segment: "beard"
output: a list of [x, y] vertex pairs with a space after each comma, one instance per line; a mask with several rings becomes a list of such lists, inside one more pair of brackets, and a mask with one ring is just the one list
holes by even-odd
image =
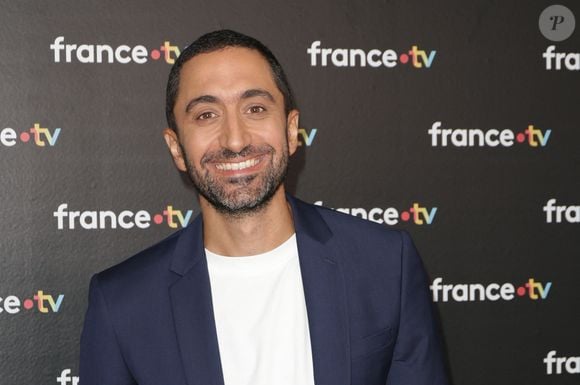
[[[289, 155], [288, 144], [286, 141], [279, 158], [275, 149], [269, 145], [254, 146], [250, 144], [237, 153], [225, 148], [207, 153], [201, 159], [201, 169], [197, 169], [190, 161], [180, 142], [181, 151], [184, 157], [187, 173], [197, 192], [207, 200], [218, 212], [234, 217], [241, 217], [257, 213], [265, 208], [285, 179], [287, 172]], [[224, 177], [210, 173], [211, 163], [233, 161], [247, 156], [251, 157], [262, 156], [262, 162], [269, 158], [269, 165], [258, 174], [241, 177]], [[209, 167], [205, 166], [209, 163]]]

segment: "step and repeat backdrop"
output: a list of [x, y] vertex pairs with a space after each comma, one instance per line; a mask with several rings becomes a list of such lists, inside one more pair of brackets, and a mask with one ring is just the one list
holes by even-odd
[[433, 300], [440, 318], [450, 376], [454, 385], [527, 384], [580, 384], [580, 25], [580, 4], [576, 1], [445, 1], [441, 2], [368, 0], [364, 2], [307, 0], [289, 1], [103, 1], [88, 2], [66, 1], [2, 1], [0, 16], [0, 216], [0, 383], [14, 385], [78, 384], [78, 344], [87, 303], [88, 281], [93, 274], [119, 262], [187, 225], [199, 212], [195, 191], [174, 167], [163, 140], [165, 84], [170, 67], [185, 46], [203, 33], [227, 27], [256, 37], [272, 49], [284, 66], [301, 107], [300, 149], [293, 159], [287, 183], [289, 190], [304, 200], [411, 233], [428, 269]]

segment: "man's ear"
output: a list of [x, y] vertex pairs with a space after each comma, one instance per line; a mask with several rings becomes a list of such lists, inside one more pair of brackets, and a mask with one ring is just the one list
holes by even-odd
[[163, 136], [176, 166], [180, 171], [185, 172], [186, 170], [184, 155], [182, 153], [177, 134], [175, 131], [169, 128], [165, 128], [163, 132]]
[[291, 110], [288, 115], [287, 120], [287, 134], [289, 150], [289, 155], [294, 154], [297, 149], [298, 145], [298, 140], [299, 118], [299, 110]]

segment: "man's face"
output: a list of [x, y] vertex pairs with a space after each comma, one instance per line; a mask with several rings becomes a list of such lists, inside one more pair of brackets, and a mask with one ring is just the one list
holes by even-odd
[[276, 86], [268, 62], [256, 51], [244, 48], [231, 47], [195, 56], [181, 68], [179, 90], [174, 109], [179, 136], [169, 129], [165, 130], [164, 135], [177, 167], [182, 171], [186, 171], [202, 197], [220, 212], [236, 215], [249, 213], [263, 207], [276, 192], [280, 190], [286, 172], [289, 155], [295, 152], [297, 144], [298, 111], [291, 111], [286, 117], [283, 96]]

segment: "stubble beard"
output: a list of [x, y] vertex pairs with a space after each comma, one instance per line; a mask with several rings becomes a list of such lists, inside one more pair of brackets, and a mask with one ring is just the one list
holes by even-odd
[[[187, 173], [198, 193], [202, 196], [220, 213], [235, 218], [239, 218], [256, 214], [266, 208], [276, 192], [284, 181], [287, 173], [289, 153], [287, 141], [278, 160], [276, 156], [276, 150], [270, 145], [255, 146], [249, 145], [237, 153], [227, 149], [211, 152], [204, 155], [201, 160], [201, 170], [193, 166], [180, 143], [181, 150], [184, 157]], [[241, 177], [224, 178], [212, 175], [207, 165], [213, 168], [212, 163], [223, 161], [231, 161], [239, 158], [263, 154], [263, 161], [269, 158], [269, 164], [266, 170], [258, 174]], [[252, 186], [256, 178], [260, 179], [256, 185]]]

